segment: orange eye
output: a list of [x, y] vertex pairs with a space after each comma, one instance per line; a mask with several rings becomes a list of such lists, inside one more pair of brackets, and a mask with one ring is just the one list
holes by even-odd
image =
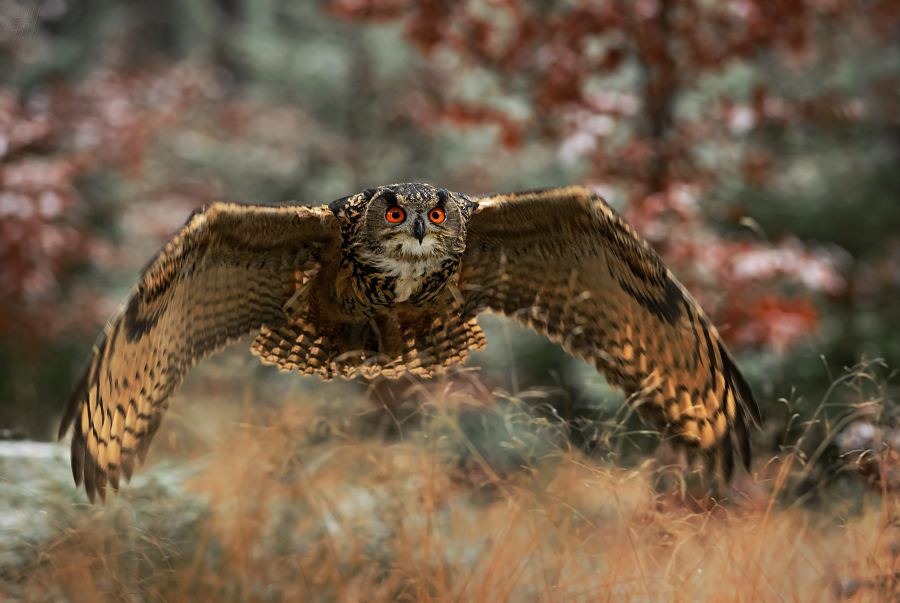
[[405, 217], [405, 212], [398, 207], [391, 207], [386, 212], [386, 218], [389, 222], [394, 223], [398, 223], [403, 221]]
[[435, 208], [430, 211], [429, 216], [430, 220], [435, 223], [440, 223], [444, 221], [445, 217], [445, 212], [439, 208]]

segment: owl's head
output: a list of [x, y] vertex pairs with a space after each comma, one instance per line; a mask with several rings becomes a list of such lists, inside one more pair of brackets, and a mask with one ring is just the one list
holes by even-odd
[[419, 183], [406, 183], [367, 189], [358, 195], [333, 202], [329, 207], [349, 228], [344, 232], [355, 240], [348, 242], [365, 247], [367, 251], [399, 259], [415, 260], [424, 258], [460, 255], [464, 249], [466, 231], [470, 211], [477, 205], [461, 194]]

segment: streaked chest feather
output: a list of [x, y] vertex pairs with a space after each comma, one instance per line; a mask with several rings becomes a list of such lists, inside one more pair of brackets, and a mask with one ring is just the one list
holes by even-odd
[[441, 270], [441, 264], [449, 257], [445, 255], [432, 256], [413, 260], [399, 259], [371, 254], [367, 254], [363, 259], [368, 263], [380, 271], [383, 275], [395, 278], [394, 289], [395, 302], [407, 301], [420, 287], [424, 279], [432, 273]]

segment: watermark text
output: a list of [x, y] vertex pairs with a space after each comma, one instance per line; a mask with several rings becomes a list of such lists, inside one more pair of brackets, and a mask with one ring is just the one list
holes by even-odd
[[7, 30], [11, 38], [17, 42], [27, 42], [33, 35], [39, 22], [41, 8], [40, 4], [21, 5], [20, 15], [9, 19], [6, 24]]

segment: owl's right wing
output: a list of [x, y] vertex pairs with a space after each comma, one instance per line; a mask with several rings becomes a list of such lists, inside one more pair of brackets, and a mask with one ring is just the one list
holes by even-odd
[[195, 212], [175, 237], [167, 243], [146, 268], [141, 279], [104, 330], [78, 380], [65, 409], [59, 431], [60, 440], [73, 424], [71, 451], [72, 470], [76, 486], [83, 482], [91, 502], [97, 491], [104, 499], [107, 481], [118, 490], [120, 471], [130, 479], [135, 455], [142, 461], [168, 405], [168, 401], [192, 366], [202, 358], [266, 324], [276, 324], [285, 319], [282, 307], [284, 297], [297, 288], [297, 275], [318, 265], [326, 250], [336, 248], [341, 240], [337, 221], [327, 207], [241, 205], [216, 203]]
[[465, 251], [461, 261], [458, 286], [465, 299], [464, 318], [488, 309], [515, 319], [561, 343], [568, 353], [594, 363], [611, 384], [621, 386], [638, 412], [675, 445], [703, 455], [709, 469], [717, 462], [727, 480], [733, 469], [733, 438], [738, 446], [746, 469], [750, 465], [749, 421], [760, 424], [761, 418], [754, 396], [713, 325], [696, 302], [661, 261], [646, 241], [595, 193], [582, 187], [568, 187], [476, 198], [478, 205], [470, 218]]

